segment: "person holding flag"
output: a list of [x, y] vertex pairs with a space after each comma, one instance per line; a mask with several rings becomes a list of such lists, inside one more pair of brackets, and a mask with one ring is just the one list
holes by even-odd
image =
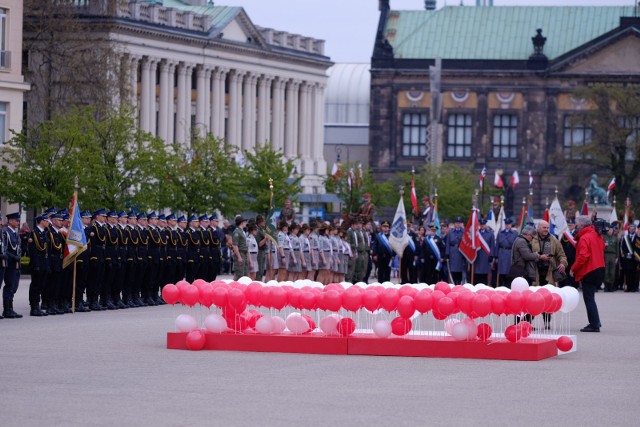
[[435, 209], [431, 204], [430, 196], [425, 196], [423, 199], [424, 208], [420, 216], [420, 225], [426, 226], [430, 224], [434, 221]]

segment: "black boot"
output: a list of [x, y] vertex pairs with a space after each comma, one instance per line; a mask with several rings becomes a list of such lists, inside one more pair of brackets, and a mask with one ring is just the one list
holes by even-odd
[[41, 310], [39, 306], [37, 305], [33, 306], [32, 306], [30, 313], [30, 316], [39, 317], [43, 317], [48, 315], [46, 311]]
[[15, 312], [13, 308], [13, 302], [9, 302], [4, 304], [4, 310], [3, 315], [5, 318], [12, 319], [22, 318], [23, 316], [22, 315]]

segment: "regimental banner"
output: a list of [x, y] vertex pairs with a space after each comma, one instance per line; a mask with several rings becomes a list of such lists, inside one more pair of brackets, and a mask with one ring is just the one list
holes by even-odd
[[402, 256], [404, 250], [409, 243], [408, 228], [407, 230], [406, 216], [403, 199], [401, 195], [393, 222], [391, 225], [389, 243], [398, 256]]

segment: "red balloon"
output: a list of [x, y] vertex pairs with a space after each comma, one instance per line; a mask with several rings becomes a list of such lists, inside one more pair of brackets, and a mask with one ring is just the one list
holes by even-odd
[[491, 337], [492, 333], [492, 329], [490, 325], [486, 323], [482, 323], [478, 325], [478, 331], [477, 336], [480, 340], [485, 341], [489, 340]]
[[440, 291], [444, 293], [445, 295], [449, 293], [451, 290], [451, 288], [449, 284], [443, 281], [439, 281], [441, 282], [436, 283], [434, 289], [436, 291]]
[[261, 300], [261, 293], [262, 285], [257, 282], [253, 282], [246, 288], [245, 295], [248, 303], [254, 306], [260, 306]]
[[447, 296], [445, 296], [438, 301], [437, 306], [437, 311], [441, 314], [445, 316], [452, 314], [455, 308], [455, 304], [453, 300]]
[[180, 299], [180, 289], [176, 285], [168, 284], [163, 287], [162, 292], [162, 298], [169, 304], [175, 305]]
[[501, 315], [505, 313], [505, 308], [506, 302], [502, 292], [495, 292], [490, 295], [491, 303], [491, 309], [493, 313], [497, 315]]
[[507, 340], [511, 342], [515, 342], [519, 341], [522, 337], [518, 332], [515, 325], [510, 325], [505, 329], [505, 333], [504, 334]]
[[475, 294], [472, 292], [461, 292], [457, 299], [458, 306], [463, 313], [470, 315], [473, 311], [472, 306]]
[[305, 333], [309, 333], [316, 329], [316, 324], [314, 320], [313, 320], [311, 316], [305, 314], [301, 314], [301, 318], [302, 317], [306, 320], [309, 325], [309, 328], [307, 332]]
[[407, 295], [412, 297], [416, 295], [419, 291], [417, 289], [411, 286], [407, 285], [403, 285], [398, 289], [398, 293], [400, 297]]
[[514, 314], [518, 314], [522, 312], [524, 307], [524, 299], [522, 293], [518, 291], [513, 291], [507, 295], [506, 302], [506, 306], [509, 311]]
[[556, 344], [557, 348], [561, 351], [566, 352], [570, 351], [573, 347], [573, 342], [571, 338], [567, 336], [562, 336], [557, 339]]
[[248, 327], [252, 329], [255, 329], [255, 325], [258, 320], [264, 316], [262, 313], [251, 311], [253, 312], [250, 312], [251, 315], [248, 320]]
[[536, 293], [542, 295], [544, 299], [545, 303], [544, 307], [543, 312], [549, 312], [549, 310], [552, 306], [553, 300], [551, 292], [547, 289], [545, 288], [541, 288], [536, 291]]
[[181, 292], [182, 303], [188, 306], [192, 307], [198, 302], [199, 296], [199, 292], [197, 287], [193, 286], [186, 286]]
[[212, 303], [221, 308], [226, 306], [228, 301], [228, 291], [229, 290], [224, 287], [218, 286], [212, 292]]
[[277, 310], [284, 308], [287, 302], [287, 294], [285, 290], [281, 287], [272, 287], [270, 294], [270, 298], [271, 306]]
[[476, 314], [479, 317], [484, 317], [488, 315], [491, 311], [492, 305], [491, 307], [491, 302], [490, 298], [486, 295], [481, 294], [477, 294], [473, 297], [472, 304], [472, 312]]
[[190, 283], [184, 280], [183, 280], [176, 282], [176, 286], [181, 292], [182, 290], [182, 289], [188, 286], [190, 286]]
[[243, 291], [237, 288], [232, 288], [228, 294], [228, 303], [238, 311], [241, 312], [240, 308], [244, 305], [246, 306], [246, 299]]
[[316, 298], [314, 293], [307, 291], [305, 291], [300, 293], [299, 302], [300, 306], [305, 309], [309, 310], [313, 310], [315, 308], [316, 302]]
[[516, 326], [517, 331], [519, 336], [520, 334], [522, 338], [526, 338], [527, 337], [532, 333], [533, 329], [532, 325], [527, 321], [520, 321]]
[[390, 312], [395, 310], [399, 297], [397, 290], [394, 288], [386, 288], [383, 292], [381, 296], [381, 304], [384, 309]]
[[247, 329], [249, 325], [249, 319], [250, 313], [236, 314], [231, 308], [231, 310], [224, 312], [224, 316], [227, 322], [229, 328], [235, 331], [242, 331]]
[[342, 318], [338, 323], [337, 327], [338, 333], [342, 336], [347, 336], [351, 335], [355, 331], [356, 325], [352, 318]]
[[203, 349], [205, 345], [206, 341], [206, 334], [201, 330], [197, 329], [188, 333], [186, 337], [186, 345], [189, 350], [196, 351]]
[[397, 310], [400, 316], [405, 319], [409, 319], [415, 312], [415, 306], [414, 301], [412, 297], [408, 295], [403, 295], [398, 301], [397, 306]]
[[394, 335], [401, 336], [405, 335], [412, 330], [412, 321], [409, 319], [404, 319], [400, 317], [395, 317], [391, 322], [392, 332]]
[[562, 305], [562, 297], [559, 295], [561, 294], [553, 293], [552, 294], [553, 305], [551, 308], [548, 312], [553, 313], [559, 311]]
[[342, 296], [342, 304], [344, 308], [350, 311], [355, 311], [359, 310], [362, 306], [362, 291], [356, 286], [352, 286], [345, 291]]
[[427, 289], [423, 289], [415, 295], [414, 300], [415, 307], [419, 312], [423, 314], [427, 312], [432, 309], [433, 303], [432, 292]]
[[536, 292], [537, 293], [532, 293], [527, 296], [525, 303], [525, 307], [526, 311], [533, 316], [537, 316], [543, 312], [545, 305], [545, 301], [544, 297], [540, 294]]
[[380, 307], [380, 297], [378, 291], [371, 289], [367, 289], [364, 293], [362, 298], [363, 306], [368, 310], [372, 312], [376, 310]]
[[344, 287], [341, 284], [337, 283], [331, 283], [327, 285], [323, 288], [324, 292], [327, 292], [333, 290], [337, 292], [341, 293], [345, 291]]
[[193, 281], [192, 285], [197, 287], [199, 290], [204, 284], [208, 284], [208, 282], [202, 279], [197, 279]]
[[205, 284], [201, 286], [199, 294], [199, 303], [204, 306], [208, 308], [212, 305], [212, 298], [213, 288], [209, 283], [205, 283]]
[[435, 319], [439, 320], [443, 320], [447, 318], [449, 316], [444, 314], [443, 314], [438, 310], [435, 307], [432, 311], [432, 315], [433, 315]]
[[342, 295], [335, 290], [332, 290], [325, 293], [323, 298], [323, 302], [327, 310], [336, 312], [339, 311], [342, 306]]

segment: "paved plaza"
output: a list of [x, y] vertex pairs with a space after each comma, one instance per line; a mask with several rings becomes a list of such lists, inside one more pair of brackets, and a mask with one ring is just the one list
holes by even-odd
[[538, 362], [387, 357], [309, 355], [166, 350], [166, 334], [180, 310], [172, 305], [38, 318], [28, 317], [27, 295], [29, 279], [22, 279], [14, 308], [26, 316], [19, 320], [0, 319], [0, 426], [288, 426], [398, 426], [637, 426], [640, 413], [637, 400], [640, 388], [640, 294], [598, 292], [596, 296], [603, 325], [601, 333], [578, 333], [587, 322], [583, 301], [572, 314], [571, 333], [578, 335], [578, 352]]

